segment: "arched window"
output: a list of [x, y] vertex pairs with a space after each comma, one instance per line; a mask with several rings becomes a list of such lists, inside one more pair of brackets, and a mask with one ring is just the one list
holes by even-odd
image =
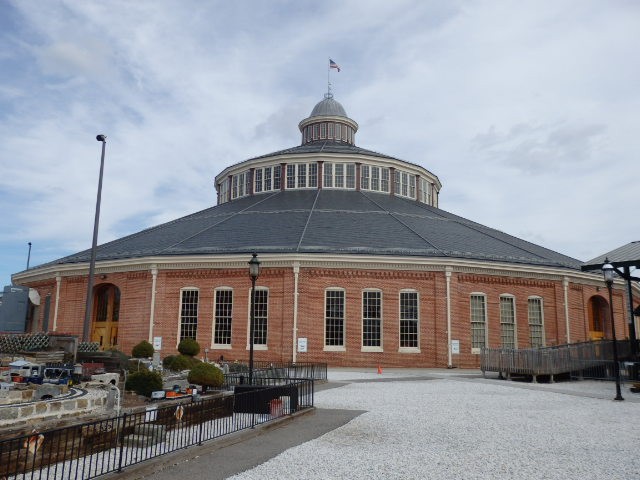
[[511, 295], [505, 294], [500, 296], [500, 313], [501, 335], [501, 347], [507, 349], [513, 349], [517, 347], [515, 332], [516, 332], [515, 325], [515, 297]]
[[382, 292], [379, 290], [366, 290], [362, 292], [362, 348], [366, 351], [380, 351], [382, 348]]
[[[269, 292], [268, 288], [264, 287], [256, 287], [255, 290], [254, 317], [254, 333], [253, 337], [254, 343], [254, 347], [265, 350], [267, 349], [268, 331], [268, 314]], [[250, 324], [251, 320], [250, 316], [251, 308], [251, 293], [249, 290], [249, 318], [247, 334], [247, 340], [249, 340]], [[247, 348], [249, 348], [249, 344], [247, 342]]]
[[479, 354], [482, 348], [485, 347], [487, 334], [486, 323], [487, 314], [486, 307], [486, 295], [483, 293], [473, 293], [470, 297], [471, 334], [471, 339], [472, 353]]
[[399, 305], [400, 309], [399, 316], [399, 338], [400, 342], [399, 346], [401, 350], [414, 349], [419, 349], [419, 307], [418, 292], [411, 290], [404, 290], [400, 292]]
[[540, 348], [545, 346], [544, 322], [543, 307], [543, 299], [540, 297], [530, 297], [528, 300], [528, 316], [530, 331], [530, 340], [532, 348]]
[[231, 347], [232, 329], [233, 294], [233, 289], [224, 287], [215, 290], [215, 295], [213, 337], [213, 346], [217, 348]]
[[324, 350], [344, 350], [345, 340], [345, 291], [341, 288], [330, 288], [325, 291], [325, 335]]
[[195, 340], [197, 338], [198, 318], [199, 290], [196, 288], [183, 288], [181, 292], [180, 319], [179, 341], [190, 338]]

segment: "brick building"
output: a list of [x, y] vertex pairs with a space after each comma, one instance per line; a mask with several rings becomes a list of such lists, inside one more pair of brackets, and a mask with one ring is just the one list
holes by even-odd
[[[355, 146], [358, 125], [329, 93], [300, 124], [301, 145], [244, 161], [225, 169], [215, 178], [217, 206], [98, 246], [90, 337], [106, 348], [115, 346], [128, 353], [139, 340], [162, 337], [162, 357], [174, 353], [181, 338], [195, 337], [211, 358], [246, 360], [249, 347], [250, 281], [247, 262], [256, 251], [263, 266], [256, 285], [254, 350], [256, 360], [311, 361], [343, 366], [478, 367], [481, 346], [525, 348], [560, 344], [610, 336], [609, 305], [601, 276], [580, 271], [579, 261], [439, 209], [440, 179], [422, 166]], [[90, 251], [86, 251], [13, 275], [14, 282], [36, 289], [47, 308], [39, 309], [29, 328], [82, 335]], [[618, 339], [628, 335], [624, 287], [616, 286], [613, 299]]]

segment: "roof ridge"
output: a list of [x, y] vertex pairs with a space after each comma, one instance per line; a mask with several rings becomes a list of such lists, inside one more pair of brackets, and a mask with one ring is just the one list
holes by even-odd
[[212, 224], [201, 230], [179, 241], [160, 250], [160, 252], [164, 252], [177, 246], [188, 240], [189, 240], [209, 230], [214, 227], [218, 226], [223, 223], [241, 214], [247, 210], [254, 207], [259, 204], [280, 193], [279, 191], [272, 194], [268, 195], [256, 202], [252, 203], [243, 209], [233, 213], [233, 214], [226, 216], [220, 221], [216, 223]]
[[315, 198], [312, 206], [311, 207], [308, 217], [301, 235], [297, 246], [296, 247], [296, 252], [299, 252], [303, 240], [308, 226], [315, 209], [315, 206], [318, 200], [320, 193], [323, 190], [318, 189], [316, 192]]
[[373, 203], [388, 214], [395, 220], [400, 223], [405, 227], [432, 247], [438, 251], [442, 253], [442, 255], [449, 257], [450, 255], [446, 252], [434, 244], [428, 239], [424, 236], [419, 233], [396, 216], [396, 214], [386, 209], [381, 205], [373, 199], [365, 195], [363, 195], [367, 198]]

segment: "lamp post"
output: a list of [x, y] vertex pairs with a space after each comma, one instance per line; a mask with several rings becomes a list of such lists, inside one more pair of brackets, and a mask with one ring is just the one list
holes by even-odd
[[616, 396], [614, 400], [620, 401], [624, 400], [621, 394], [619, 364], [617, 348], [617, 343], [615, 327], [614, 315], [612, 297], [612, 289], [614, 277], [614, 267], [609, 262], [608, 257], [602, 267], [605, 282], [607, 286], [609, 298], [610, 314], [613, 342], [614, 368], [616, 387]]
[[83, 342], [89, 342], [90, 338], [90, 323], [93, 297], [92, 293], [93, 287], [93, 280], [95, 267], [96, 255], [100, 210], [102, 185], [104, 165], [106, 138], [105, 134], [96, 135], [96, 140], [102, 143], [102, 148], [98, 187], [95, 214], [93, 237], [91, 252], [85, 309], [85, 314], [83, 328]]
[[260, 273], [260, 262], [257, 257], [257, 253], [253, 253], [251, 259], [248, 263], [249, 267], [249, 273], [252, 283], [250, 313], [250, 331], [249, 340], [250, 344], [249, 363], [249, 385], [253, 385], [253, 364], [254, 342], [255, 307], [255, 285]]

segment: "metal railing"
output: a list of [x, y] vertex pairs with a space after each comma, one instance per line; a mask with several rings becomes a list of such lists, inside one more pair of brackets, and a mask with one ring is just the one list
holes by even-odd
[[223, 395], [215, 398], [196, 401], [185, 401], [169, 405], [153, 404], [144, 411], [92, 422], [0, 440], [0, 478], [43, 480], [50, 478], [61, 479], [91, 479], [110, 472], [120, 472], [126, 467], [181, 449], [268, 422], [301, 409], [313, 407], [314, 397], [313, 379], [289, 380], [281, 385], [282, 379], [262, 378], [260, 395], [250, 392]]
[[[311, 379], [315, 381], [327, 381], [327, 363], [311, 363], [307, 362], [303, 363], [256, 361], [254, 363], [253, 378], [257, 380], [263, 378], [279, 379], [281, 381], [288, 381], [294, 379]], [[230, 389], [237, 385], [246, 383], [248, 379], [248, 365], [243, 364], [233, 365], [233, 371], [226, 373], [223, 388]]]
[[[612, 370], [614, 366], [613, 357], [613, 340], [602, 340], [598, 341], [586, 342], [535, 349], [513, 349], [483, 348], [481, 352], [481, 372], [493, 371], [508, 375], [531, 375], [535, 378], [540, 375], [556, 375], [564, 373], [568, 373], [574, 376], [588, 376], [590, 372], [599, 369], [603, 371]], [[624, 358], [630, 355], [630, 343], [626, 341], [618, 341], [617, 345], [620, 358]]]

